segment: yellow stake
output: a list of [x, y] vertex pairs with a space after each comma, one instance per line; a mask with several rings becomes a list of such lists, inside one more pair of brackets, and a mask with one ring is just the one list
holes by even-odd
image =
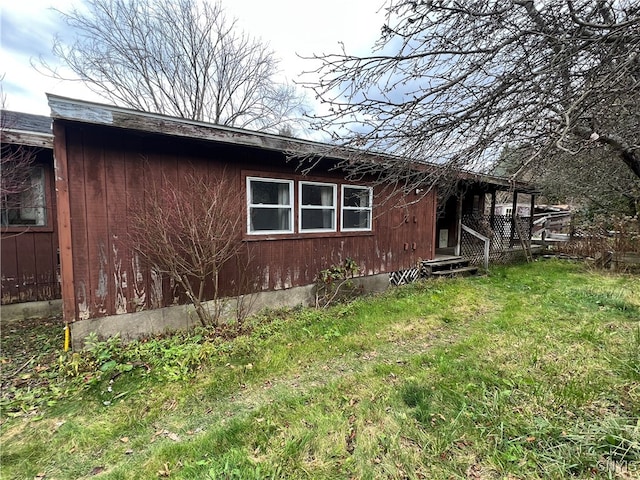
[[70, 330], [68, 325], [65, 325], [64, 329], [65, 333], [64, 342], [64, 350], [66, 353], [69, 349], [70, 345]]

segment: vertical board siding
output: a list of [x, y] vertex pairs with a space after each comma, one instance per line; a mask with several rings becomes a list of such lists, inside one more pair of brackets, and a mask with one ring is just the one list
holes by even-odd
[[[91, 134], [87, 133], [85, 137], [84, 158], [84, 172], [87, 231], [87, 250], [89, 262], [88, 282], [90, 293], [89, 309], [91, 317], [99, 317], [113, 314], [113, 289], [109, 280], [111, 276], [112, 265], [108, 234], [110, 227], [107, 223], [107, 207], [108, 197], [105, 184], [106, 178], [104, 156], [104, 149], [97, 145]], [[109, 161], [113, 160], [110, 156]]]
[[58, 278], [58, 245], [56, 215], [56, 204], [52, 152], [47, 149], [43, 149], [36, 153], [35, 162], [43, 167], [45, 171], [45, 190], [47, 221], [46, 227], [27, 227], [22, 230], [18, 227], [12, 227], [1, 233], [1, 294], [0, 303], [5, 304], [51, 300], [61, 298], [60, 285]]
[[[130, 223], [136, 209], [144, 208], [146, 191], [155, 184], [180, 183], [190, 174], [213, 178], [225, 174], [231, 181], [231, 194], [239, 199], [238, 215], [242, 217], [242, 259], [228, 262], [220, 273], [221, 296], [265, 290], [279, 290], [313, 283], [320, 271], [351, 257], [357, 262], [363, 274], [368, 275], [412, 268], [419, 260], [433, 258], [434, 220], [434, 193], [421, 199], [409, 198], [409, 205], [401, 208], [375, 204], [379, 191], [374, 192], [373, 232], [364, 234], [298, 235], [276, 239], [246, 235], [245, 178], [248, 172], [260, 172], [263, 177], [306, 179], [295, 172], [295, 166], [285, 163], [284, 154], [245, 147], [230, 146], [155, 136], [134, 136], [118, 130], [100, 127], [80, 126], [69, 123], [66, 128], [73, 252], [73, 271], [76, 287], [77, 319], [92, 318], [166, 306], [186, 300], [169, 279], [161, 277], [139, 258], [129, 240]], [[346, 183], [337, 173], [319, 173], [317, 177], [338, 185]]]
[[59, 289], [57, 275], [57, 249], [54, 249], [53, 240], [56, 235], [52, 233], [44, 235], [33, 235], [33, 241], [36, 276], [35, 281], [36, 296], [37, 300], [48, 300], [59, 297]]
[[78, 320], [87, 319], [93, 317], [90, 307], [94, 302], [89, 272], [90, 264], [94, 261], [89, 257], [88, 242], [89, 229], [87, 225], [88, 221], [88, 215], [93, 215], [93, 212], [88, 211], [86, 204], [85, 183], [85, 168], [83, 138], [84, 129], [68, 129], [66, 133], [70, 218], [71, 217], [73, 275], [75, 290], [75, 315]]
[[1, 285], [2, 291], [1, 304], [5, 304], [51, 300], [60, 298], [60, 285], [58, 279], [57, 256], [57, 240], [55, 232], [27, 232], [16, 234], [4, 233], [0, 242], [2, 246], [1, 251], [2, 264], [1, 273]]
[[[133, 272], [129, 270], [130, 256], [127, 247], [126, 217], [127, 211], [127, 193], [126, 189], [127, 175], [122, 147], [118, 147], [105, 164], [106, 194], [106, 218], [108, 229], [109, 274], [108, 283], [112, 289], [109, 296], [109, 314], [116, 314], [127, 313], [130, 309], [129, 304], [132, 298], [132, 291], [130, 284], [133, 277]], [[121, 142], [116, 138], [116, 144]]]
[[[127, 218], [131, 218], [135, 211], [141, 207], [145, 201], [144, 193], [145, 177], [147, 173], [141, 160], [136, 152], [123, 140], [120, 146], [122, 150], [123, 167], [125, 171], [125, 179], [124, 190], [126, 206], [126, 210], [119, 212], [119, 217], [117, 212], [109, 218], [110, 224], [118, 221], [122, 226], [123, 243], [128, 243]], [[126, 246], [122, 252], [123, 262], [124, 268], [129, 277], [127, 311], [131, 312], [143, 310], [149, 308], [150, 297], [149, 286], [151, 278], [149, 269], [145, 268], [141, 258]]]
[[16, 236], [4, 235], [3, 233], [1, 243], [0, 241], [2, 264], [2, 304], [8, 304], [20, 301], [19, 277], [18, 260], [18, 252], [16, 242]]

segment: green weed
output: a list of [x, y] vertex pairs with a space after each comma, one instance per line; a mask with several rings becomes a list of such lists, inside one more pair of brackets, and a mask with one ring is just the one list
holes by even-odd
[[103, 342], [92, 339], [88, 351], [69, 354], [54, 352], [52, 363], [38, 373], [30, 364], [21, 373], [32, 377], [3, 391], [2, 448], [3, 477], [12, 478], [78, 478], [98, 475], [106, 479], [171, 478], [321, 478], [634, 478], [640, 468], [640, 374], [639, 277], [588, 272], [578, 264], [550, 261], [512, 267], [495, 267], [488, 276], [426, 282], [394, 289], [385, 294], [323, 309], [271, 310], [247, 321], [247, 330], [225, 339], [206, 329], [123, 344], [116, 338]]

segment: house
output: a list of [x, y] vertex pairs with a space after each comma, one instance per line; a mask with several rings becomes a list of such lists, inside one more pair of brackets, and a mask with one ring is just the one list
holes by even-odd
[[[496, 215], [500, 215], [511, 216], [513, 211], [513, 203], [496, 203], [494, 211]], [[516, 206], [517, 215], [522, 216], [530, 216], [531, 208], [530, 204], [526, 203], [518, 203]]]
[[29, 172], [22, 178], [25, 187], [14, 193], [2, 192], [0, 212], [1, 278], [2, 318], [21, 318], [37, 315], [53, 315], [61, 310], [59, 277], [57, 217], [51, 122], [49, 117], [2, 110], [1, 115], [2, 135], [3, 175], [11, 175], [9, 161], [15, 163], [24, 162]]
[[[400, 283], [418, 277], [424, 262], [433, 262], [439, 255], [460, 254], [489, 252], [492, 217], [482, 217], [486, 200], [495, 202], [497, 191], [511, 191], [515, 198], [529, 187], [500, 178], [460, 172], [458, 194], [439, 200], [437, 191], [395, 191], [398, 202], [383, 202], [389, 195], [383, 187], [366, 179], [352, 180], [334, 168], [342, 153], [319, 143], [176, 118], [95, 103], [48, 95], [53, 123], [53, 148], [55, 160], [56, 211], [60, 254], [60, 272], [64, 322], [69, 325], [76, 348], [91, 331], [105, 337], [118, 333], [125, 339], [195, 325], [196, 320], [183, 293], [170, 280], [144, 265], [129, 238], [136, 209], [142, 208], [148, 189], [163, 182], [177, 182], [187, 173], [205, 176], [224, 176], [230, 184], [228, 195], [240, 200], [237, 213], [244, 227], [236, 239], [251, 252], [241, 265], [230, 261], [219, 275], [221, 294], [236, 298], [251, 297], [252, 308], [313, 303], [315, 278], [321, 270], [353, 258], [359, 268], [358, 282], [368, 291], [383, 290], [391, 283]], [[298, 162], [290, 160], [291, 153], [318, 158], [311, 173], [301, 174]]]

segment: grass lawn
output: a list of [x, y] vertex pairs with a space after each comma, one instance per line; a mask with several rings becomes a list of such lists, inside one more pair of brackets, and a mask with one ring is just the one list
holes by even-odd
[[[542, 260], [533, 264], [493, 268], [489, 276], [432, 281], [394, 289], [386, 294], [323, 310], [271, 311], [253, 319], [247, 333], [233, 340], [213, 339], [205, 330], [121, 346], [117, 340], [93, 343], [90, 353], [48, 355], [49, 364], [38, 366], [35, 360], [13, 379], [6, 379], [1, 402], [1, 479], [139, 479], [148, 478], [229, 479], [311, 478], [316, 479], [491, 478], [640, 478], [640, 277], [589, 271], [579, 264]], [[52, 334], [62, 346], [62, 332], [57, 328]], [[11, 353], [3, 349], [3, 363], [11, 362]]]

